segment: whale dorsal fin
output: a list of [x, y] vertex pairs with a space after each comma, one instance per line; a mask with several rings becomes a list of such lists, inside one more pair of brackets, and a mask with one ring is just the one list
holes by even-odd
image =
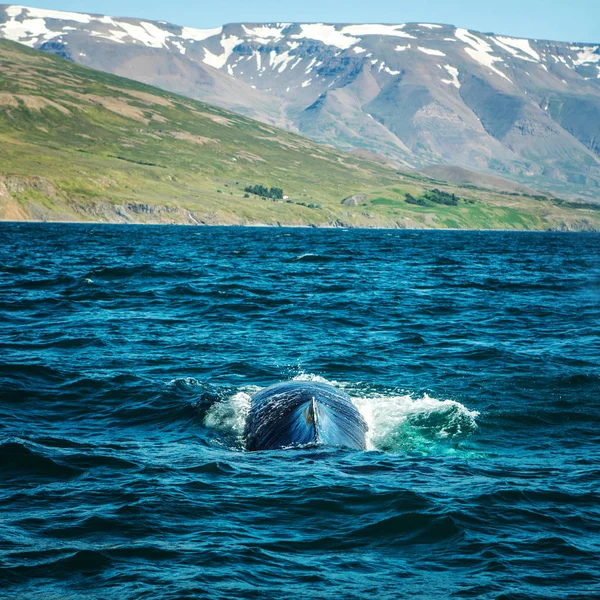
[[318, 406], [315, 397], [313, 396], [310, 403], [309, 407], [309, 411], [311, 418], [312, 423], [314, 427], [315, 435], [315, 442], [318, 443], [319, 441], [319, 425]]

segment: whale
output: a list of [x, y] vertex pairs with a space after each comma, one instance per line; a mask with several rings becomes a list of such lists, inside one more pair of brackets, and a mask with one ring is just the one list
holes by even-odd
[[272, 450], [318, 446], [331, 446], [362, 450], [366, 449], [367, 424], [346, 393], [329, 384], [305, 381], [288, 381], [269, 386], [253, 395], [244, 431], [247, 451]]

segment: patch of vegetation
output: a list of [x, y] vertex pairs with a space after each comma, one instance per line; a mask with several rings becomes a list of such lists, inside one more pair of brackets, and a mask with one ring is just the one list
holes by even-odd
[[405, 196], [405, 202], [409, 204], [421, 206], [427, 206], [427, 204], [423, 198], [422, 197], [416, 198], [412, 195], [412, 194], [408, 193]]
[[449, 193], [435, 188], [432, 190], [428, 191], [423, 194], [423, 198], [432, 202], [438, 204], [449, 206], [457, 206], [459, 199], [454, 193]]
[[382, 197], [379, 197], [372, 200], [371, 204], [375, 205], [390, 206], [395, 206], [399, 203], [395, 200], [391, 199]]
[[571, 201], [560, 199], [553, 199], [553, 204], [557, 206], [570, 208], [573, 209], [584, 209], [596, 211], [600, 211], [600, 203], [596, 203]]
[[262, 185], [255, 185], [253, 186], [248, 186], [243, 190], [247, 193], [253, 194], [264, 198], [279, 199], [283, 199], [283, 188], [274, 187], [268, 188]]
[[[323, 208], [321, 204], [314, 203], [296, 202], [290, 201], [298, 206], [302, 206], [308, 208], [314, 209], [318, 209]], [[290, 202], [289, 200], [286, 202]]]

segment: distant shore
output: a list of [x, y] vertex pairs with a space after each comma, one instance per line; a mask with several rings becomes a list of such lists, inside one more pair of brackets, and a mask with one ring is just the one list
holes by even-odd
[[342, 230], [346, 229], [359, 230], [403, 231], [434, 231], [497, 232], [522, 232], [545, 233], [600, 233], [600, 229], [588, 228], [575, 229], [559, 228], [538, 229], [534, 228], [477, 228], [419, 227], [384, 226], [368, 226], [350, 224], [344, 225], [323, 224], [247, 223], [196, 223], [131, 221], [125, 222], [97, 221], [51, 220], [6, 220], [0, 219], [0, 224], [45, 224], [78, 225], [130, 226], [149, 226], [204, 227], [255, 228], [264, 229], [268, 228], [281, 229], [321, 229]]

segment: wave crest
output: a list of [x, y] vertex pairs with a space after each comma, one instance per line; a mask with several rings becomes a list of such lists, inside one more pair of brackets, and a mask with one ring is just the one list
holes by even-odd
[[209, 408], [204, 418], [204, 425], [221, 433], [233, 443], [233, 445], [240, 448], [244, 446], [244, 430], [247, 417], [250, 410], [251, 396], [248, 392], [240, 391], [232, 396], [218, 401]]
[[414, 398], [409, 395], [392, 395], [375, 394], [361, 397], [352, 396], [353, 401], [369, 425], [368, 441], [369, 449], [392, 452], [414, 452], [426, 454], [439, 451], [441, 444], [447, 447], [448, 443], [455, 445], [473, 433], [477, 428], [476, 418], [480, 413], [469, 409], [459, 402], [452, 400], [442, 400], [433, 398], [426, 394], [419, 398]]

